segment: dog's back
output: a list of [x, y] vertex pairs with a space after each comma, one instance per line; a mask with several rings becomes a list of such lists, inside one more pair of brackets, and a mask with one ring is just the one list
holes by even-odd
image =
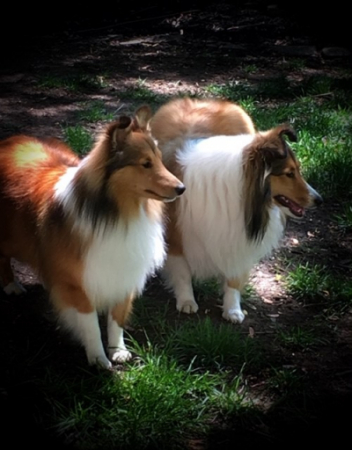
[[163, 159], [167, 167], [173, 168], [175, 151], [182, 146], [187, 139], [193, 139], [202, 138], [218, 135], [254, 134], [255, 130], [254, 124], [248, 114], [239, 106], [228, 101], [212, 99], [201, 100], [186, 98], [178, 98], [162, 106], [153, 117], [151, 121], [151, 127], [153, 136], [157, 139], [159, 147], [163, 153]]

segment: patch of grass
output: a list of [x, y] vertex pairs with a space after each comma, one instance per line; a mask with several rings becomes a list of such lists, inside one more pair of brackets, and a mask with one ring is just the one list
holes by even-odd
[[168, 312], [171, 308], [175, 308], [174, 302], [166, 301], [160, 304], [146, 294], [135, 299], [133, 307], [133, 313], [129, 321], [131, 328], [136, 329], [151, 330], [158, 335], [161, 335], [169, 332], [169, 328], [170, 326], [167, 321], [167, 316]]
[[304, 379], [303, 375], [299, 373], [295, 368], [272, 368], [272, 374], [268, 381], [269, 387], [278, 392], [281, 396], [281, 402], [284, 397], [290, 396], [293, 397], [298, 394], [301, 394], [305, 389], [304, 384]]
[[291, 270], [286, 279], [286, 283], [288, 291], [297, 298], [302, 300], [306, 303], [325, 300], [326, 304], [329, 308], [337, 308], [343, 311], [352, 305], [352, 284], [351, 282], [336, 276], [329, 271], [327, 267], [318, 265], [310, 265], [307, 263], [303, 265], [298, 265], [295, 269]]
[[352, 204], [348, 204], [343, 206], [341, 213], [336, 215], [335, 219], [340, 229], [345, 233], [352, 231]]
[[205, 280], [201, 280], [193, 279], [193, 286], [196, 299], [198, 301], [202, 299], [218, 298], [221, 293], [223, 289], [222, 284], [217, 278], [210, 278]]
[[315, 330], [311, 329], [305, 329], [299, 326], [293, 326], [290, 330], [286, 331], [279, 331], [277, 339], [281, 343], [288, 348], [292, 350], [303, 350], [303, 351], [311, 349], [319, 345], [323, 344], [328, 341], [322, 337], [318, 336]]
[[81, 91], [95, 89], [105, 87], [105, 82], [103, 76], [97, 76], [80, 73], [76, 74], [73, 74], [69, 76], [52, 75], [48, 75], [41, 78], [38, 83], [41, 87], [50, 89], [55, 88], [61, 88], [66, 89], [73, 92], [77, 91]]
[[156, 104], [160, 104], [164, 100], [163, 96], [157, 94], [147, 87], [146, 80], [139, 79], [134, 85], [127, 88], [126, 90], [119, 92], [120, 99], [127, 99], [134, 102], [139, 103], [146, 103], [151, 105]]
[[243, 67], [243, 71], [249, 74], [254, 73], [256, 73], [258, 71], [258, 67], [254, 64], [248, 64]]
[[89, 132], [81, 125], [74, 126], [70, 126], [63, 128], [64, 138], [65, 142], [67, 143], [69, 147], [73, 149], [77, 154], [82, 155], [86, 154], [91, 148], [93, 144], [93, 139]]
[[283, 64], [286, 69], [291, 70], [300, 70], [306, 67], [306, 63], [305, 59], [301, 58], [289, 58], [289, 59], [284, 61]]
[[66, 437], [67, 443], [75, 445], [75, 448], [90, 449], [112, 448], [137, 449], [159, 448], [164, 449], [186, 448], [189, 439], [202, 438], [208, 430], [211, 423], [218, 415], [224, 416], [251, 406], [245, 401], [241, 377], [229, 378], [226, 373], [211, 374], [207, 372], [198, 372], [191, 364], [187, 367], [179, 367], [174, 359], [169, 359], [164, 352], [154, 349], [149, 345], [142, 347], [137, 344], [137, 348], [140, 358], [138, 363], [128, 365], [124, 372], [114, 374], [106, 372], [94, 374], [83, 372], [79, 373], [74, 380], [62, 378], [55, 372], [48, 371], [45, 388], [51, 399], [55, 398], [51, 405], [55, 413], [51, 418], [55, 417], [55, 428], [60, 435]]
[[243, 99], [255, 96], [255, 90], [251, 84], [245, 81], [231, 81], [225, 84], [211, 84], [205, 88], [206, 92], [213, 95], [217, 97], [222, 97], [235, 102], [239, 102]]
[[259, 367], [262, 361], [261, 350], [259, 341], [244, 335], [232, 324], [226, 323], [215, 324], [209, 317], [202, 320], [194, 320], [185, 322], [175, 328], [172, 333], [166, 335], [164, 345], [166, 350], [179, 361], [186, 365], [193, 361], [199, 366], [208, 369], [214, 369], [218, 370], [224, 367], [230, 367], [239, 373], [244, 365], [249, 368]]
[[103, 101], [93, 101], [95, 102], [90, 102], [82, 105], [82, 110], [78, 112], [77, 116], [79, 120], [90, 122], [105, 121], [111, 121], [116, 117], [112, 112], [108, 112], [105, 105]]

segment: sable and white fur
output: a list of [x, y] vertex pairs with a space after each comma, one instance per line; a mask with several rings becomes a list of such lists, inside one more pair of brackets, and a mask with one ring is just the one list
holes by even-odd
[[284, 232], [286, 217], [302, 218], [305, 209], [321, 204], [322, 198], [301, 176], [298, 162], [284, 139], [297, 140], [294, 131], [285, 124], [265, 132], [256, 132], [252, 121], [242, 108], [230, 102], [213, 100], [193, 100], [186, 98], [171, 101], [158, 110], [151, 121], [152, 133], [162, 151], [164, 164], [187, 185], [187, 192], [176, 202], [168, 208], [169, 221], [167, 233], [168, 255], [164, 270], [167, 283], [173, 289], [177, 303], [177, 309], [186, 313], [196, 313], [198, 308], [192, 289], [192, 277], [202, 279], [215, 276], [224, 280], [223, 317], [233, 322], [243, 322], [244, 316], [240, 304], [240, 292], [247, 281], [250, 271], [258, 261], [278, 246]]
[[15, 136], [0, 142], [0, 207], [2, 218], [0, 224], [0, 275], [5, 292], [17, 294], [24, 291], [14, 278], [10, 264], [11, 257], [29, 264], [39, 275], [64, 325], [74, 333], [84, 347], [89, 362], [110, 369], [111, 364], [104, 351], [98, 320], [98, 312], [107, 312], [108, 340], [108, 354], [111, 361], [124, 361], [132, 357], [123, 341], [123, 327], [128, 317], [134, 297], [141, 292], [148, 277], [161, 267], [165, 259], [163, 208], [165, 202], [172, 201], [184, 191], [184, 185], [163, 166], [161, 154], [148, 130], [151, 110], [142, 106], [133, 118], [123, 116], [105, 128], [90, 153], [81, 160], [62, 143], [56, 140], [41, 140], [26, 136]]

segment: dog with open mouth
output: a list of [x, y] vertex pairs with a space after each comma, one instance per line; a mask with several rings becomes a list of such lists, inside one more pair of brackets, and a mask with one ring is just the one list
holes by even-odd
[[163, 272], [167, 283], [175, 293], [177, 310], [187, 313], [195, 313], [198, 309], [192, 287], [192, 278], [203, 279], [216, 276], [224, 280], [223, 317], [229, 321], [241, 323], [245, 318], [240, 303], [242, 290], [254, 265], [278, 246], [283, 235], [287, 218], [301, 219], [306, 209], [316, 207], [322, 203], [322, 197], [302, 177], [299, 161], [286, 141], [296, 142], [297, 136], [291, 126], [283, 124], [266, 131], [257, 131], [249, 115], [239, 106], [231, 102], [220, 100], [198, 100], [187, 98], [179, 98], [164, 104], [151, 119], [151, 130], [163, 154], [163, 161], [168, 169], [184, 182], [187, 187], [187, 192], [167, 209], [169, 219], [167, 232], [168, 254]]

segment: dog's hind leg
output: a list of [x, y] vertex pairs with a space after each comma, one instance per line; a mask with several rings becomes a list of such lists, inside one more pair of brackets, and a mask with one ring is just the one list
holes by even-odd
[[0, 282], [3, 289], [5, 293], [9, 295], [12, 294], [18, 295], [26, 292], [25, 288], [18, 282], [14, 275], [12, 270], [10, 258], [0, 255]]
[[163, 270], [163, 276], [165, 277], [168, 287], [173, 289], [176, 299], [176, 304], [177, 310], [189, 314], [198, 312], [198, 306], [195, 300], [192, 285], [192, 275], [188, 264], [183, 255], [175, 255], [169, 254]]
[[108, 348], [109, 358], [114, 362], [123, 362], [128, 361], [132, 357], [131, 353], [127, 350], [124, 342], [123, 333], [123, 328], [125, 324], [130, 312], [132, 308], [132, 304], [134, 296], [132, 294], [126, 298], [124, 302], [118, 304], [113, 308], [109, 311], [108, 318]]
[[228, 279], [225, 284], [225, 291], [223, 299], [223, 312], [222, 317], [234, 323], [240, 323], [244, 320], [245, 316], [241, 308], [241, 293], [240, 293], [248, 279], [248, 274], [242, 275], [244, 276]]

